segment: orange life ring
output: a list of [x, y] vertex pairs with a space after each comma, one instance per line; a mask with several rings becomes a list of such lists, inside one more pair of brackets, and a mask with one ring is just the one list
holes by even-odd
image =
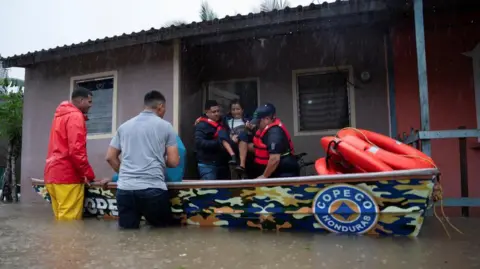
[[433, 160], [429, 156], [422, 152], [414, 148], [399, 141], [384, 135], [366, 130], [362, 129], [346, 128], [341, 130], [337, 133], [337, 137], [341, 139], [342, 138], [348, 135], [352, 135], [357, 137], [367, 142], [371, 142], [378, 147], [395, 154], [404, 155], [412, 157], [420, 157], [417, 159], [423, 159], [430, 163], [434, 165]]
[[322, 137], [321, 142], [322, 146], [328, 154], [332, 154], [331, 152], [336, 152], [334, 154], [338, 155], [351, 164], [353, 164], [366, 172], [372, 172], [393, 171], [393, 169], [389, 166], [380, 160], [358, 149], [347, 143], [342, 142], [342, 140], [338, 138], [332, 136]]
[[331, 166], [327, 167], [327, 162], [325, 157], [321, 158], [319, 158], [315, 163], [315, 167], [317, 174], [322, 175], [330, 175], [341, 174], [341, 173], [337, 171]]
[[341, 140], [366, 153], [377, 158], [396, 170], [422, 169], [423, 168], [434, 168], [434, 165], [431, 163], [422, 159], [418, 159], [410, 158], [387, 151], [375, 146], [368, 143], [365, 140], [361, 139], [358, 136], [344, 135]]

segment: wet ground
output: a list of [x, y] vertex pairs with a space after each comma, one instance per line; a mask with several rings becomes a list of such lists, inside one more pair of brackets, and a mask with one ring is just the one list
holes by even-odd
[[332, 268], [403, 268], [453, 268], [457, 269], [472, 268], [480, 268], [480, 219], [451, 219], [464, 232], [464, 236], [452, 233], [452, 240], [448, 238], [437, 220], [433, 218], [427, 220], [422, 233], [418, 239], [355, 237], [284, 232], [280, 233], [271, 232], [230, 230], [223, 228], [199, 228], [195, 227], [173, 228], [156, 230], [145, 227], [137, 231], [126, 231], [118, 230], [115, 221], [104, 221], [93, 219], [67, 223], [57, 223], [52, 219], [49, 205], [43, 203], [28, 205], [6, 205], [0, 203], [0, 268], [60, 268], [64, 269], [87, 268], [167, 268], [175, 269], [209, 268]]

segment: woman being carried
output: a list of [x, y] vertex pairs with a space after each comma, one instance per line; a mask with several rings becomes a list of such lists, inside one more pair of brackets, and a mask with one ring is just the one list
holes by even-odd
[[[241, 177], [245, 177], [245, 171], [247, 155], [249, 148], [249, 144], [253, 143], [253, 135], [252, 131], [253, 127], [249, 122], [250, 119], [245, 116], [243, 108], [239, 100], [235, 99], [230, 103], [230, 112], [218, 122], [221, 126], [218, 130], [218, 138], [226, 152], [231, 156], [231, 160], [229, 161], [229, 165], [236, 165], [235, 170]], [[236, 152], [233, 148], [237, 149], [240, 161], [238, 165]], [[196, 125], [200, 122], [202, 117], [196, 118], [195, 125]]]
[[[249, 118], [245, 115], [243, 107], [239, 100], [235, 99], [230, 104], [230, 113], [224, 117], [224, 126], [227, 128], [225, 133], [219, 136], [222, 140], [222, 144], [231, 157], [230, 164], [233, 165], [237, 164], [236, 171], [240, 174], [244, 175], [245, 173], [246, 160], [248, 151], [248, 143], [252, 143], [253, 139], [253, 135], [251, 132], [252, 127], [249, 123]], [[237, 145], [235, 148], [238, 148], [238, 152], [240, 163], [238, 164], [235, 151], [231, 147]]]

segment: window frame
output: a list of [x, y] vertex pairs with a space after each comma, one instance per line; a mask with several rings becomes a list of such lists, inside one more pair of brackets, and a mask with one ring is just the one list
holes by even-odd
[[232, 83], [239, 82], [252, 81], [256, 81], [257, 85], [257, 103], [259, 106], [260, 102], [260, 81], [259, 77], [249, 77], [245, 78], [237, 79], [217, 80], [211, 80], [203, 84], [202, 108], [202, 114], [204, 110], [203, 108], [206, 101], [208, 97], [208, 86], [213, 83]]
[[[118, 77], [118, 73], [115, 69], [114, 71], [110, 71], [94, 73], [84, 75], [76, 76], [72, 76], [70, 79], [70, 83], [69, 100], [71, 100], [71, 95], [73, 91], [74, 87], [76, 81], [83, 80], [90, 80], [106, 78], [112, 77], [113, 79], [112, 107], [112, 130], [110, 133], [98, 134], [87, 134], [87, 140], [106, 139], [113, 138], [116, 132], [117, 124], [117, 102], [118, 104], [117, 95]], [[95, 105], [95, 99], [92, 104]]]
[[340, 129], [331, 129], [311, 131], [300, 131], [300, 122], [298, 110], [300, 109], [298, 102], [298, 96], [299, 98], [298, 89], [298, 77], [304, 75], [319, 75], [332, 73], [340, 71], [344, 71], [348, 72], [349, 81], [352, 83], [347, 85], [347, 94], [349, 103], [350, 117], [350, 127], [356, 127], [355, 97], [354, 92], [354, 88], [352, 84], [354, 84], [353, 67], [349, 65], [345, 65], [343, 66], [337, 66], [317, 68], [305, 69], [298, 69], [292, 71], [292, 92], [293, 114], [294, 132], [294, 136], [309, 136], [318, 135], [322, 136], [335, 135]]

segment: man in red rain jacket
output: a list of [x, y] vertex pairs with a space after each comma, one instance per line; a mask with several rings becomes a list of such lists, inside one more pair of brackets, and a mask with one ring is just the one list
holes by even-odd
[[92, 105], [92, 93], [86, 89], [80, 88], [73, 91], [71, 97], [71, 101], [64, 101], [57, 107], [51, 127], [48, 150], [44, 172], [44, 178], [47, 190], [51, 197], [52, 209], [57, 220], [77, 220], [82, 218], [84, 198], [84, 184], [94, 180], [95, 176], [91, 166], [88, 161], [86, 145], [86, 138], [87, 134], [86, 123], [86, 114]]

